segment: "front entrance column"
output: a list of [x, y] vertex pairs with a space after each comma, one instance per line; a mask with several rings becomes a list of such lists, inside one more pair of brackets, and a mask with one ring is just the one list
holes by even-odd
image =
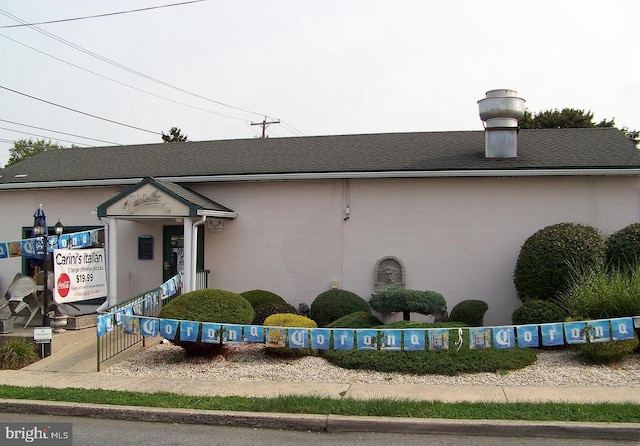
[[184, 234], [184, 261], [183, 284], [183, 292], [193, 291], [193, 285], [195, 277], [195, 267], [193, 262], [194, 254], [193, 248], [194, 246], [193, 221], [189, 218], [184, 218], [183, 222]]
[[107, 305], [112, 306], [117, 304], [118, 283], [117, 250], [117, 218], [108, 218], [107, 221], [108, 233], [106, 242], [108, 249], [108, 266], [107, 264], [108, 290]]

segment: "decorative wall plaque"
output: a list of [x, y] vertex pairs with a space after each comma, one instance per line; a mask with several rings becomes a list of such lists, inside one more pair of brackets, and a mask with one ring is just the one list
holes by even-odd
[[377, 261], [375, 269], [374, 288], [374, 292], [377, 293], [384, 291], [388, 288], [405, 288], [406, 280], [404, 266], [399, 258], [388, 256]]

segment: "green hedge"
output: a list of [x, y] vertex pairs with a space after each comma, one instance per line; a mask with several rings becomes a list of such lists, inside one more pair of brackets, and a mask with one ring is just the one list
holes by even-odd
[[371, 309], [368, 302], [356, 294], [346, 290], [341, 290], [336, 289], [326, 291], [318, 295], [311, 304], [310, 311], [310, 318], [316, 321], [319, 327], [325, 327], [330, 323], [342, 317], [355, 312], [364, 311], [371, 314]]

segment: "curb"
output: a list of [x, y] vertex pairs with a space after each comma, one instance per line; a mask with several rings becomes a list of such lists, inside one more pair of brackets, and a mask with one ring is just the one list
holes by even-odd
[[517, 437], [543, 437], [583, 439], [633, 440], [640, 441], [640, 423], [593, 423], [493, 420], [469, 420], [401, 418], [300, 414], [266, 413], [141, 407], [27, 400], [5, 400], [0, 403], [0, 412], [85, 417], [122, 420], [227, 426], [314, 431], [319, 432], [375, 432], [421, 434], [442, 434]]

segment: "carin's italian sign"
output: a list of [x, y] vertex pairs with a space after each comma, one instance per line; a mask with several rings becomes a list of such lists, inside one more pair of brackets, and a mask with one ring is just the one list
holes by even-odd
[[105, 267], [105, 254], [104, 249], [82, 249], [78, 250], [60, 249], [54, 249], [54, 256], [55, 286], [54, 299], [55, 303], [66, 303], [103, 297], [107, 296], [107, 287]]

